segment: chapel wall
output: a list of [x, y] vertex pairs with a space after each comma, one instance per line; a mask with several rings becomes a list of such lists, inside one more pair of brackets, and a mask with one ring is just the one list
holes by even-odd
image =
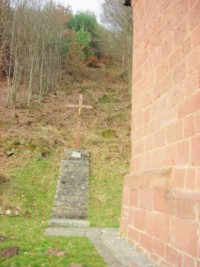
[[122, 212], [121, 221], [121, 232], [131, 242], [146, 252], [148, 256], [161, 266], [200, 266], [200, 0], [133, 0], [132, 4], [134, 12], [133, 69], [132, 104], [132, 155], [129, 174], [124, 179]]

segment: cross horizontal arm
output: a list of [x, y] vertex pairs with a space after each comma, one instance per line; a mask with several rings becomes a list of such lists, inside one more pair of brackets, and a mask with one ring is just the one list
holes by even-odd
[[67, 106], [67, 107], [72, 108], [79, 108], [79, 105], [76, 105], [70, 104], [68, 105]]
[[81, 108], [84, 108], [93, 109], [93, 106], [86, 105], [82, 105], [84, 106], [81, 106]]
[[67, 107], [72, 108], [79, 108], [84, 109], [85, 108], [89, 109], [93, 109], [93, 107], [88, 105], [80, 105], [82, 106], [70, 104], [68, 105], [67, 106]]

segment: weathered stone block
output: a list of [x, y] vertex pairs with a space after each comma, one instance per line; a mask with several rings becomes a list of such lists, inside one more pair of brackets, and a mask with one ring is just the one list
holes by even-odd
[[[62, 218], [66, 223], [66, 219], [74, 220], [83, 220], [87, 218], [88, 195], [89, 171], [89, 153], [86, 151], [77, 151], [65, 149], [63, 158], [61, 162], [59, 178], [58, 179], [57, 187], [53, 211], [52, 216], [50, 223], [56, 221], [56, 227], [59, 223], [60, 222], [63, 227]], [[88, 225], [88, 222], [85, 223]]]

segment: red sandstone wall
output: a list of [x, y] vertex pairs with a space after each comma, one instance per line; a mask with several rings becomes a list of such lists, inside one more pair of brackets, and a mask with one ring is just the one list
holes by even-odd
[[134, 12], [134, 44], [133, 69], [132, 118], [132, 155], [130, 173], [124, 180], [122, 213], [121, 220], [121, 232], [133, 243], [144, 250], [159, 266], [192, 267], [200, 267], [200, 0], [133, 0]]

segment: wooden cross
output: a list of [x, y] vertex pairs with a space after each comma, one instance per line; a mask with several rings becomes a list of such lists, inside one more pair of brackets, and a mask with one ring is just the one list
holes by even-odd
[[79, 150], [80, 150], [80, 146], [81, 132], [81, 115], [82, 109], [86, 108], [87, 109], [93, 109], [93, 107], [88, 105], [83, 105], [83, 95], [79, 95], [79, 104], [77, 105], [70, 104], [66, 106], [69, 108], [78, 108], [78, 119], [77, 124], [76, 141], [76, 149]]

